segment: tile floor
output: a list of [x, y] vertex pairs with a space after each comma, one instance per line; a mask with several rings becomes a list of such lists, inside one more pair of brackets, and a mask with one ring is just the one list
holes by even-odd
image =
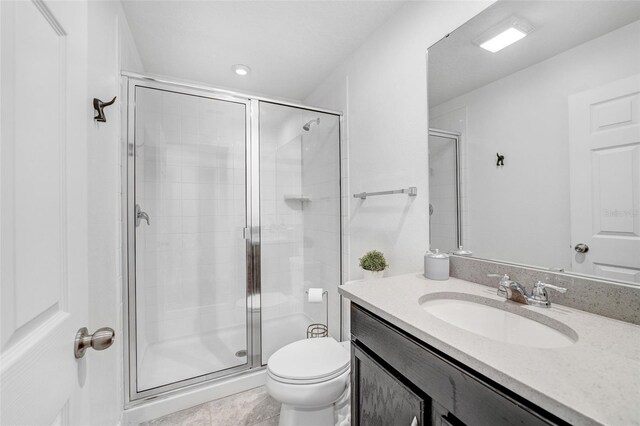
[[140, 426], [171, 426], [178, 425], [201, 426], [277, 426], [279, 421], [280, 404], [268, 395], [265, 386], [256, 388], [174, 413], [140, 424]]

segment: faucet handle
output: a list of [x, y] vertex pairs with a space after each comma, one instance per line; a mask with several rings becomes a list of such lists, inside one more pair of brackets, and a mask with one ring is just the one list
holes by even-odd
[[564, 293], [568, 290], [565, 288], [549, 284], [538, 281], [534, 286], [532, 292], [531, 299], [538, 306], [549, 308], [551, 305], [546, 289], [552, 289], [557, 291], [561, 293]]
[[534, 285], [534, 290], [547, 288], [552, 289], [561, 293], [565, 293], [567, 292], [567, 288], [561, 287], [539, 281]]
[[507, 289], [508, 286], [511, 281], [509, 276], [506, 274], [487, 274], [487, 277], [491, 277], [500, 278], [500, 281], [498, 285], [497, 294], [499, 296], [507, 298], [508, 294]]

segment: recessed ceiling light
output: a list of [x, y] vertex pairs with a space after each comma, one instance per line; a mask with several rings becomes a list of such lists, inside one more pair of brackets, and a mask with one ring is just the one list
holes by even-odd
[[251, 70], [248, 66], [241, 64], [236, 64], [231, 67], [234, 73], [240, 76], [244, 76], [248, 75], [251, 71]]
[[474, 40], [473, 42], [480, 47], [493, 53], [497, 52], [514, 43], [520, 40], [533, 30], [533, 26], [523, 19], [512, 17], [487, 31], [482, 35]]

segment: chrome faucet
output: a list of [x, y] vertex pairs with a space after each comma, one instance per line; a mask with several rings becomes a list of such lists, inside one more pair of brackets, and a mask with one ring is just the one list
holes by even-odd
[[548, 308], [551, 306], [548, 296], [547, 289], [552, 289], [564, 294], [568, 290], [565, 288], [545, 283], [539, 281], [535, 284], [531, 294], [529, 295], [524, 287], [520, 284], [510, 279], [509, 275], [488, 274], [489, 277], [499, 277], [501, 278], [497, 292], [498, 295], [504, 297], [509, 300], [519, 303]]
[[557, 291], [561, 293], [567, 293], [567, 288], [562, 287], [544, 283], [538, 280], [533, 289], [531, 295], [529, 299], [529, 304], [532, 305], [544, 307], [549, 308], [551, 304], [548, 297], [547, 289], [551, 289]]

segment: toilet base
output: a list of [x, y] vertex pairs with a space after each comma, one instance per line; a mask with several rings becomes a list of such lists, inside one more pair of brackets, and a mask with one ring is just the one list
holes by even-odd
[[281, 406], [279, 422], [279, 426], [348, 426], [351, 424], [350, 420], [350, 395], [351, 397], [350, 383], [347, 383], [347, 388], [336, 402], [326, 407], [305, 408], [292, 406], [284, 403]]
[[326, 407], [314, 408], [295, 407], [283, 403], [281, 407], [279, 422], [279, 426], [332, 426], [335, 424], [334, 415], [334, 405], [332, 404]]

